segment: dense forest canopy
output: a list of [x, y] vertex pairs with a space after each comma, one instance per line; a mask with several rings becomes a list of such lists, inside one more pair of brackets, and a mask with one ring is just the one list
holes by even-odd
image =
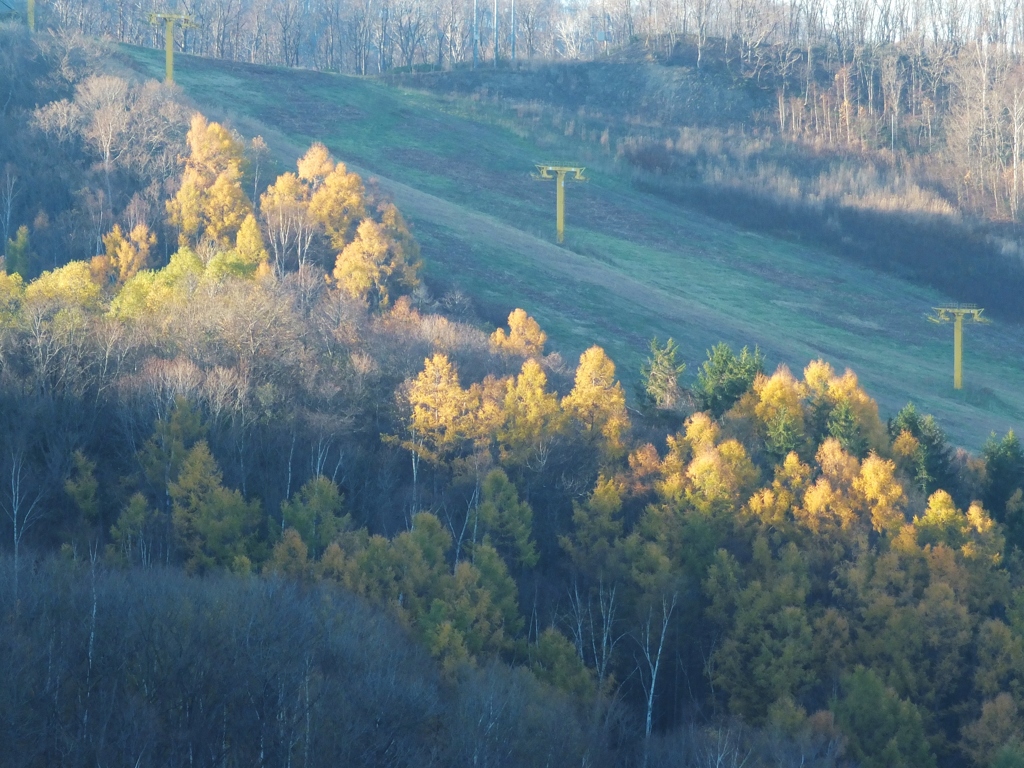
[[[1024, 450], [1014, 432], [992, 437], [979, 457], [950, 446], [936, 420], [909, 405], [886, 421], [854, 374], [812, 359], [801, 372], [772, 366], [757, 349], [712, 348], [686, 390], [674, 341], [653, 339], [639, 392], [627, 399], [612, 359], [597, 345], [565, 362], [530, 313], [517, 307], [497, 330], [453, 319], [422, 285], [420, 248], [397, 207], [316, 143], [287, 171], [269, 172], [265, 144], [200, 115], [174, 90], [101, 69], [101, 50], [71, 35], [27, 36], [1, 28], [8, 103], [1, 117], [19, 162], [39, 171], [39, 183], [9, 184], [5, 260], [0, 275], [0, 507], [3, 511], [0, 726], [10, 765], [167, 764], [537, 765], [1016, 766], [1024, 763]], [[30, 228], [13, 214], [38, 209]]]

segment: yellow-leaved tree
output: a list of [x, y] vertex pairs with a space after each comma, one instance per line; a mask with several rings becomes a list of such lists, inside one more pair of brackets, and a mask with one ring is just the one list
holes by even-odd
[[23, 300], [25, 289], [24, 281], [17, 272], [10, 274], [0, 268], [0, 329], [12, 324], [17, 319]]
[[[141, 270], [147, 267], [151, 248], [156, 244], [156, 236], [150, 232], [146, 224], [137, 224], [127, 236], [122, 231], [120, 226], [115, 224], [111, 231], [102, 238], [105, 249], [105, 261], [107, 279], [122, 285]], [[93, 265], [94, 275], [101, 264], [94, 260]]]
[[387, 204], [382, 207], [380, 223], [370, 218], [364, 219], [357, 228], [355, 237], [337, 256], [333, 277], [340, 289], [351, 297], [368, 302], [373, 307], [386, 307], [390, 302], [392, 293], [402, 289], [409, 292], [419, 285], [418, 271], [420, 267], [419, 248], [394, 204]]
[[896, 467], [893, 461], [882, 458], [872, 452], [862, 463], [860, 475], [854, 483], [854, 489], [863, 495], [870, 513], [871, 524], [875, 531], [895, 536], [906, 522], [903, 506], [906, 502], [906, 497], [902, 486], [896, 478]]
[[532, 358], [524, 362], [519, 376], [507, 380], [504, 404], [504, 419], [497, 435], [501, 460], [506, 466], [539, 471], [546, 464], [551, 446], [564, 429], [565, 417], [558, 403], [557, 395], [547, 391], [547, 377], [540, 365]]
[[179, 245], [194, 244], [202, 239], [210, 240], [227, 249], [232, 245], [239, 228], [247, 216], [253, 213], [253, 206], [241, 187], [244, 159], [244, 145], [230, 131], [218, 123], [209, 121], [197, 112], [192, 119], [187, 138], [190, 153], [187, 159], [181, 186], [175, 196], [166, 204], [171, 224], [179, 229]]
[[26, 310], [33, 316], [51, 316], [60, 312], [66, 319], [70, 312], [84, 310], [89, 311], [98, 309], [101, 299], [99, 287], [93, 282], [90, 265], [84, 262], [72, 261], [60, 268], [44, 272], [37, 278], [26, 286], [24, 294]]
[[436, 354], [424, 361], [424, 369], [410, 385], [408, 399], [412, 410], [409, 426], [412, 441], [407, 445], [415, 455], [437, 464], [443, 463], [450, 458], [469, 436], [473, 410], [469, 393], [460, 386], [456, 369], [444, 354]]
[[620, 383], [615, 380], [615, 365], [601, 347], [595, 345], [582, 354], [576, 373], [574, 389], [562, 400], [562, 407], [580, 426], [585, 436], [597, 443], [605, 459], [612, 460], [622, 455], [625, 449], [624, 437], [630, 426], [625, 404], [625, 397]]
[[795, 450], [799, 453], [804, 446], [805, 438], [805, 421], [803, 403], [804, 388], [795, 379], [787, 367], [782, 364], [771, 377], [760, 376], [755, 380], [754, 387], [758, 400], [754, 410], [757, 417], [763, 426], [765, 443], [770, 454], [780, 461], [791, 451]]
[[320, 186], [328, 175], [332, 173], [335, 167], [334, 161], [325, 145], [319, 142], [314, 142], [307, 151], [304, 156], [297, 161], [298, 176], [309, 184], [314, 189]]
[[216, 254], [207, 265], [206, 276], [216, 279], [226, 275], [240, 277], [248, 277], [269, 271], [268, 254], [259, 226], [254, 216], [250, 214], [243, 221], [236, 236], [234, 249]]
[[845, 450], [862, 459], [870, 450], [885, 451], [889, 445], [885, 428], [880, 419], [877, 405], [860, 386], [856, 375], [848, 368], [841, 377], [836, 375], [831, 365], [821, 359], [808, 364], [804, 371], [804, 387], [807, 398], [807, 408], [808, 428], [811, 435], [821, 440], [832, 437], [838, 440]]
[[841, 532], [849, 532], [854, 529], [858, 521], [856, 501], [853, 486], [860, 472], [860, 464], [855, 456], [851, 456], [835, 438], [829, 438], [822, 443], [815, 456], [821, 475], [806, 489], [802, 505], [793, 509], [797, 522], [816, 536], [836, 537]]
[[337, 163], [323, 144], [315, 142], [297, 162], [297, 173], [290, 172], [280, 175], [260, 198], [260, 214], [268, 239], [275, 266], [278, 272], [293, 266], [301, 267], [310, 260], [321, 260], [325, 255], [323, 250], [328, 243], [334, 253], [342, 251], [351, 242], [353, 225], [365, 217], [365, 193], [360, 176], [348, 172], [344, 164]]
[[508, 317], [509, 330], [507, 334], [503, 328], [496, 329], [490, 338], [491, 347], [499, 351], [535, 358], [543, 357], [547, 337], [535, 319], [530, 316], [522, 308], [516, 308]]
[[696, 509], [710, 516], [721, 515], [739, 507], [745, 499], [749, 497], [756, 485], [758, 478], [758, 471], [749, 458], [741, 443], [731, 438], [716, 446], [696, 452], [686, 471], [687, 487], [686, 500]]
[[768, 529], [781, 530], [791, 535], [795, 532], [792, 524], [799, 501], [806, 490], [811, 473], [811, 468], [802, 463], [795, 452], [790, 452], [782, 463], [775, 465], [772, 486], [761, 489], [751, 496], [744, 511], [759, 521], [762, 526]]
[[315, 145], [299, 163], [299, 177], [313, 185], [309, 205], [311, 215], [323, 228], [335, 252], [340, 252], [351, 239], [353, 225], [365, 217], [365, 191], [361, 179], [357, 174], [349, 172], [343, 163], [334, 163], [330, 157], [323, 158], [322, 145]]

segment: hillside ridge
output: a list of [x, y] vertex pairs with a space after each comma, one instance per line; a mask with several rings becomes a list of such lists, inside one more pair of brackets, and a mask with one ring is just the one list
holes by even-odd
[[[783, 361], [797, 371], [817, 356], [856, 371], [889, 414], [911, 400], [938, 417], [956, 441], [977, 450], [992, 431], [1000, 432], [1024, 422], [1024, 371], [1012, 361], [1024, 358], [1024, 348], [1012, 325], [999, 322], [967, 337], [968, 393], [959, 396], [951, 390], [952, 334], [924, 322], [930, 308], [947, 297], [803, 246], [743, 230], [630, 188], [601, 155], [576, 151], [595, 166], [592, 183], [568, 191], [568, 245], [562, 249], [544, 237], [553, 227], [553, 191], [529, 180], [533, 160], [575, 148], [556, 143], [540, 146], [518, 135], [476, 103], [396, 88], [369, 79], [182, 57], [178, 76], [186, 92], [208, 113], [230, 119], [245, 133], [263, 133], [286, 166], [309, 140], [320, 140], [354, 169], [376, 177], [417, 227], [433, 282], [464, 290], [495, 319], [521, 303], [542, 321], [568, 360], [595, 340], [609, 350], [627, 381], [635, 377], [649, 338], [673, 336], [693, 366], [716, 341], [762, 346], [772, 365]], [[154, 51], [126, 49], [134, 67], [155, 75], [161, 62]], [[259, 90], [271, 87], [276, 98], [262, 97]], [[433, 134], [413, 133], [428, 125]]]

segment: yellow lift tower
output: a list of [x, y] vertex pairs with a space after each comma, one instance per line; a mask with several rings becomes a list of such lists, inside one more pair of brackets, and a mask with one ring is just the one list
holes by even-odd
[[35, 0], [27, 0], [27, 8], [26, 6], [27, 14], [27, 24], [30, 32], [35, 32]]
[[974, 322], [983, 323], [989, 323], [989, 319], [980, 317], [984, 310], [973, 304], [952, 303], [933, 308], [936, 314], [928, 317], [929, 321], [936, 323], [943, 323], [952, 321], [954, 325], [954, 389], [959, 390], [963, 388], [963, 321], [966, 316], [970, 316]]
[[165, 47], [166, 67], [165, 82], [171, 84], [174, 80], [173, 76], [174, 70], [173, 60], [174, 44], [173, 36], [175, 23], [179, 23], [182, 28], [190, 28], [195, 26], [191, 17], [183, 14], [161, 12], [149, 14], [149, 22], [155, 25], [163, 21], [165, 25]]
[[538, 180], [556, 179], [556, 226], [558, 243], [564, 243], [565, 182], [567, 174], [574, 173], [573, 180], [578, 181], [587, 181], [583, 174], [585, 167], [536, 164], [539, 174], [533, 177]]

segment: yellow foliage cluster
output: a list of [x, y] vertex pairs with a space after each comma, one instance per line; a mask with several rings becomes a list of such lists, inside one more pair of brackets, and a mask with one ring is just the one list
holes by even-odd
[[26, 286], [24, 295], [26, 304], [36, 307], [58, 306], [62, 308], [96, 309], [100, 303], [100, 288], [93, 280], [89, 265], [84, 262], [70, 262], [65, 266], [45, 272]]
[[[546, 374], [537, 360], [531, 357], [524, 362], [518, 375], [500, 379], [491, 376], [466, 388], [460, 385], [457, 373], [446, 355], [438, 353], [425, 360], [423, 370], [410, 384], [407, 395], [411, 410], [408, 447], [431, 462], [446, 463], [472, 452], [494, 448], [503, 463], [516, 467], [543, 466], [551, 444], [571, 424], [576, 424], [586, 440], [592, 441], [608, 461], [622, 454], [629, 423], [622, 386], [614, 379], [614, 364], [599, 347], [592, 347], [581, 356], [573, 390], [559, 402], [556, 394], [548, 391]], [[510, 315], [510, 324], [532, 327], [543, 337], [535, 321], [519, 309]]]
[[334, 253], [341, 252], [350, 243], [354, 224], [366, 216], [365, 192], [359, 175], [349, 172], [343, 163], [336, 163], [322, 143], [315, 143], [297, 162], [297, 173], [284, 173], [260, 197], [260, 212], [267, 230], [277, 270], [282, 271], [291, 260], [301, 266], [307, 262], [310, 251], [318, 237], [326, 238]]
[[9, 273], [0, 269], [0, 328], [14, 321], [22, 304], [25, 288], [23, 278], [17, 273]]
[[[167, 203], [168, 221], [179, 230], [179, 248], [166, 267], [156, 271], [148, 269], [156, 236], [142, 223], [127, 232], [118, 223], [103, 237], [104, 251], [83, 267], [67, 265], [67, 271], [44, 279], [32, 292], [35, 297], [88, 271], [91, 283], [112, 299], [111, 312], [124, 318], [167, 305], [180, 289], [203, 280], [221, 281], [227, 278], [268, 277], [271, 273], [271, 258], [278, 275], [290, 264], [307, 265], [313, 248], [331, 248], [337, 255], [328, 280], [349, 296], [382, 308], [388, 306], [396, 292], [410, 292], [419, 285], [419, 248], [398, 209], [387, 201], [378, 205], [375, 216], [368, 216], [366, 194], [360, 177], [333, 159], [324, 145], [315, 142], [297, 163], [297, 173], [284, 173], [263, 192], [258, 213], [241, 187], [245, 161], [243, 143], [229, 129], [196, 113], [187, 136], [188, 152], [179, 190]], [[13, 304], [17, 292], [9, 286], [7, 303]], [[62, 289], [68, 295], [76, 294], [69, 284]], [[81, 298], [92, 290], [83, 284]], [[99, 295], [87, 299], [95, 304]]]
[[113, 283], [120, 286], [148, 265], [151, 249], [156, 243], [156, 237], [145, 224], [137, 224], [126, 237], [119, 225], [115, 224], [111, 231], [102, 238], [105, 249], [105, 255], [94, 257], [90, 265], [94, 281], [103, 286]]
[[161, 270], [148, 269], [156, 236], [142, 223], [127, 232], [117, 223], [103, 238], [104, 252], [87, 263], [73, 263], [42, 275], [26, 289], [19, 276], [4, 273], [0, 285], [0, 318], [16, 315], [25, 297], [36, 307], [45, 299], [98, 312], [108, 298], [110, 314], [120, 318], [133, 318], [164, 309], [205, 281], [219, 282], [229, 278], [269, 277], [271, 257], [263, 231], [268, 232], [279, 272], [287, 252], [300, 254], [300, 262], [318, 236], [339, 252], [334, 269], [334, 282], [348, 295], [386, 307], [396, 289], [411, 290], [418, 285], [419, 250], [396, 206], [381, 203], [377, 219], [367, 217], [365, 194], [360, 177], [333, 160], [323, 144], [314, 144], [298, 162], [298, 173], [283, 173], [261, 198], [261, 209], [257, 214], [241, 187], [245, 159], [241, 141], [222, 125], [195, 114], [187, 138], [189, 150], [179, 192], [166, 204], [170, 223], [179, 229], [179, 249]]
[[508, 322], [509, 330], [507, 334], [503, 328], [496, 329], [490, 337], [491, 346], [496, 350], [529, 357], [539, 358], [543, 356], [547, 337], [535, 319], [531, 318], [522, 308], [517, 308], [509, 315]]
[[[722, 440], [721, 427], [706, 413], [698, 412], [687, 419], [682, 434], [667, 436], [667, 453], [656, 470], [645, 468], [645, 473], [654, 476], [654, 486], [662, 502], [673, 507], [686, 504], [711, 516], [734, 508], [749, 496], [756, 484], [759, 474], [742, 444], [734, 438]], [[640, 451], [651, 455], [654, 446], [645, 446], [631, 456], [631, 465], [654, 465], [653, 457], [641, 462]]]
[[197, 112], [192, 119], [187, 138], [190, 153], [187, 159], [181, 185], [175, 197], [168, 201], [167, 208], [171, 223], [179, 229], [179, 244], [183, 246], [196, 243], [200, 238], [211, 241], [224, 248], [229, 248], [245, 218], [253, 213], [253, 208], [241, 185], [244, 161], [244, 149], [241, 141], [222, 125], [208, 120]]
[[815, 448], [810, 441], [810, 434], [824, 431], [839, 440], [847, 450], [862, 456], [871, 451], [881, 452], [888, 450], [888, 439], [885, 427], [879, 416], [877, 404], [860, 386], [855, 374], [848, 369], [840, 377], [826, 361], [816, 360], [805, 367], [803, 381], [796, 379], [786, 366], [782, 365], [770, 376], [758, 376], [750, 392], [744, 395], [727, 416], [727, 421], [737, 424], [746, 421], [755, 425], [771, 453], [781, 461], [792, 449], [805, 456], [813, 455]]
[[391, 302], [391, 292], [398, 288], [410, 291], [418, 286], [419, 250], [397, 208], [389, 204], [384, 208], [381, 223], [366, 217], [357, 228], [355, 238], [343, 248], [337, 257], [333, 274], [334, 280], [340, 289], [351, 297], [367, 301], [373, 306], [385, 307]]
[[576, 371], [574, 387], [562, 401], [562, 408], [582, 426], [585, 435], [599, 444], [606, 458], [613, 459], [622, 455], [625, 450], [625, 435], [629, 427], [629, 420], [625, 405], [625, 396], [620, 383], [615, 380], [615, 365], [600, 346], [593, 346], [582, 354]]

